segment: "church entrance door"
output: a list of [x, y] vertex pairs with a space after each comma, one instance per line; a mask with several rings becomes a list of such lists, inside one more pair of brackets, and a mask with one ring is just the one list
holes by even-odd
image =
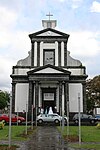
[[56, 100], [56, 88], [43, 88], [42, 91], [42, 106], [44, 110], [44, 113], [47, 108], [47, 114], [48, 112], [50, 107], [52, 107], [53, 112], [55, 112]]

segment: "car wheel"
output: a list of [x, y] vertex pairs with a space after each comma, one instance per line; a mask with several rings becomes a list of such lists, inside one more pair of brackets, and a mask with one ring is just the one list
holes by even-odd
[[44, 122], [42, 121], [44, 120], [40, 119], [37, 121], [41, 124]]
[[53, 122], [55, 122], [55, 124], [59, 124], [59, 120], [57, 119]]
[[94, 124], [96, 122], [93, 120], [91, 120], [91, 124]]

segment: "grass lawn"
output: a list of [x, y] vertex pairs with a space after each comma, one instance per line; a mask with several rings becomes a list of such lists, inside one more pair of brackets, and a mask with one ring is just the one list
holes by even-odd
[[[97, 129], [96, 126], [81, 126], [81, 137], [83, 144], [82, 143], [81, 148], [86, 148], [90, 149], [91, 147], [91, 149], [100, 150], [100, 129]], [[70, 126], [69, 129], [69, 135], [78, 137], [78, 126]], [[65, 138], [67, 134], [67, 126], [65, 126], [63, 131], [62, 132], [62, 133]], [[71, 146], [76, 147], [80, 148], [79, 147], [79, 146], [76, 142], [75, 144], [71, 143]], [[58, 128], [61, 132], [61, 128], [59, 127]], [[93, 143], [93, 144], [91, 143], [92, 141]]]
[[[11, 129], [11, 138], [17, 140], [21, 140], [26, 139], [24, 137], [20, 137], [20, 133], [21, 135], [25, 130], [26, 127], [24, 126], [12, 126]], [[9, 126], [4, 126], [4, 129], [0, 130], [0, 140], [7, 140], [9, 135]]]
[[[26, 126], [21, 126], [23, 125], [19, 126], [14, 126], [14, 124], [11, 128], [11, 140], [21, 141], [26, 140], [29, 136], [29, 134], [33, 133], [33, 132], [35, 128], [35, 126], [33, 130], [29, 129], [31, 128], [29, 127], [28, 126], [27, 135], [25, 134], [26, 128]], [[8, 140], [9, 138], [9, 126], [4, 126], [4, 129], [0, 130], [0, 140]], [[0, 145], [0, 150], [8, 150], [8, 145]], [[10, 150], [15, 150], [16, 148], [16, 146], [11, 146]]]

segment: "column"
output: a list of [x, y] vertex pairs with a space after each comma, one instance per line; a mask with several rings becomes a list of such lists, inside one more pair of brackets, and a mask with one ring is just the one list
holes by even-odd
[[67, 116], [67, 112], [69, 100], [69, 85], [66, 81], [64, 89], [65, 91], [65, 106], [64, 104], [65, 108], [65, 113]]
[[31, 80], [29, 83], [29, 94], [28, 107], [28, 119], [31, 120], [32, 107], [33, 101], [33, 84]]
[[61, 66], [61, 42], [58, 42], [58, 66]]
[[58, 66], [58, 42], [56, 40], [55, 45], [55, 66]]
[[87, 109], [86, 98], [86, 83], [82, 83], [83, 87], [83, 111], [85, 114]]
[[59, 82], [59, 112], [61, 116], [62, 114], [62, 82]]
[[40, 43], [41, 42], [37, 41], [37, 66], [40, 66]]
[[32, 42], [32, 46], [31, 53], [31, 66], [34, 66], [34, 43], [36, 42]]
[[13, 83], [12, 81], [12, 112], [15, 112], [15, 92], [16, 88], [14, 87], [16, 87], [16, 83]]
[[[38, 81], [36, 81], [35, 86], [35, 121], [38, 114], [38, 107], [39, 95], [39, 85]], [[36, 122], [36, 127], [37, 125], [37, 120]]]
[[67, 66], [67, 41], [64, 41], [64, 66]]

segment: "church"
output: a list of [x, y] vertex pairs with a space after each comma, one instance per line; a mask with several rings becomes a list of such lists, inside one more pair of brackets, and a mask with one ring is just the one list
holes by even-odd
[[11, 77], [12, 79], [12, 111], [22, 113], [27, 111], [28, 112], [28, 116], [31, 116], [32, 111], [35, 107], [37, 111], [39, 108], [43, 108], [44, 110], [48, 107], [52, 107], [53, 112], [54, 111], [56, 107], [57, 114], [58, 112], [61, 116], [63, 114], [67, 114], [67, 110], [70, 113], [74, 113], [78, 112], [78, 96], [80, 96], [80, 111], [82, 112], [86, 112], [86, 79], [87, 77], [86, 70], [85, 66], [82, 65], [81, 61], [75, 59], [70, 56], [70, 52], [67, 50], [67, 46], [69, 37], [69, 34], [67, 34], [61, 31], [56, 30], [57, 22], [56, 20], [51, 20], [51, 16], [49, 13], [49, 19], [47, 20], [42, 20], [42, 23], [43, 29], [29, 35], [31, 47], [31, 49], [28, 53], [28, 57], [24, 59], [22, 59], [17, 62], [16, 66], [13, 66], [12, 71]]

